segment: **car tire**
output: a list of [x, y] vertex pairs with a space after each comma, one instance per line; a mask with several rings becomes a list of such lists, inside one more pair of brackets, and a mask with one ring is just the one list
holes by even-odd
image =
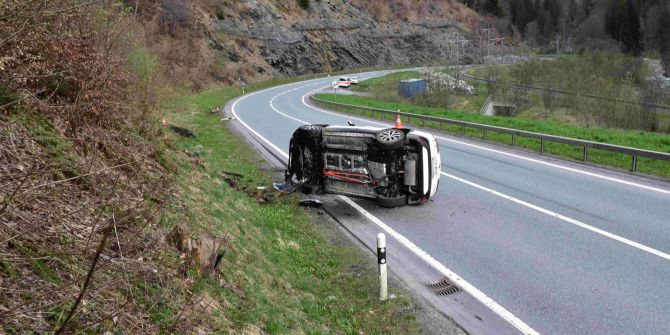
[[405, 134], [402, 130], [394, 128], [387, 128], [380, 131], [376, 133], [376, 140], [379, 146], [383, 149], [388, 150], [392, 150], [397, 149], [401, 147], [405, 144]]
[[398, 207], [402, 206], [407, 205], [408, 201], [408, 199], [407, 195], [403, 194], [396, 197], [392, 197], [378, 196], [378, 203], [381, 207], [390, 208]]

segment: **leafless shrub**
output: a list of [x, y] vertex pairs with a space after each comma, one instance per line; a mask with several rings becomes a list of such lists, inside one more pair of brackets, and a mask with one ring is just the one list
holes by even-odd
[[104, 325], [110, 323], [131, 333], [158, 333], [160, 329], [148, 322], [146, 310], [139, 308], [137, 297], [142, 294], [136, 283], [161, 283], [178, 274], [178, 268], [166, 266], [160, 259], [171, 252], [157, 224], [170, 191], [170, 178], [154, 158], [162, 154], [155, 146], [132, 130], [153, 121], [139, 108], [151, 97], [130, 95], [127, 90], [130, 84], [151, 77], [130, 75], [135, 69], [127, 63], [132, 46], [128, 13], [115, 2], [88, 2], [76, 3], [53, 0], [4, 1], [0, 6], [0, 17], [5, 20], [0, 27], [0, 87], [0, 214], [0, 332], [71, 332], [77, 330], [101, 333]]
[[189, 22], [189, 11], [187, 6], [185, 0], [161, 0], [161, 6], [160, 23], [161, 29], [167, 30], [172, 35], [178, 27], [186, 26]]

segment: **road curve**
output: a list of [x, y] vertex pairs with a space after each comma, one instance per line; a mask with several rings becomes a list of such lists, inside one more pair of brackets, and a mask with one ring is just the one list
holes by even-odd
[[[404, 238], [439, 264], [443, 265], [488, 299], [503, 311], [496, 313], [512, 324], [509, 317], [518, 318], [520, 332], [551, 334], [670, 334], [670, 184], [627, 174], [559, 160], [543, 156], [436, 133], [439, 137], [443, 174], [438, 192], [433, 201], [423, 206], [383, 209], [369, 201], [354, 199], [353, 204]], [[355, 119], [357, 125], [381, 126], [379, 122], [346, 116], [310, 106], [304, 101], [307, 94], [330, 84], [333, 78], [323, 78], [277, 87], [243, 96], [231, 105], [239, 121], [280, 159], [288, 150], [289, 139], [294, 129], [305, 123], [346, 125], [346, 120]], [[349, 223], [351, 232], [370, 232], [370, 224], [363, 218]], [[362, 78], [381, 75], [386, 72], [359, 74]], [[495, 333], [495, 329], [478, 328], [473, 324], [472, 329]]]

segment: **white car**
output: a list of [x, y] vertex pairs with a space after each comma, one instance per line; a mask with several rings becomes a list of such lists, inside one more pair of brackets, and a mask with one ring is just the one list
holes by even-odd
[[349, 78], [343, 77], [341, 78], [339, 78], [338, 81], [335, 82], [333, 86], [335, 86], [343, 88], [349, 88], [351, 85], [352, 84]]
[[353, 85], [357, 85], [359, 82], [359, 78], [357, 77], [349, 77], [351, 78], [347, 78], [349, 79], [351, 84]]
[[290, 141], [290, 155], [284, 183], [279, 185], [278, 189], [299, 189], [304, 193], [331, 193], [377, 200], [381, 207], [395, 207], [411, 204], [423, 204], [435, 195], [438, 187], [441, 170], [441, 160], [437, 143], [432, 134], [403, 128], [382, 128], [347, 126], [307, 125], [296, 129]]

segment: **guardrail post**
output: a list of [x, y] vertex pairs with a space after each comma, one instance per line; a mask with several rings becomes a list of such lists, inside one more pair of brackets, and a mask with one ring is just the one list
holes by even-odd
[[512, 135], [512, 146], [515, 147], [516, 145], [516, 137], [514, 133]]
[[483, 129], [483, 138], [486, 142], [488, 136], [487, 135], [487, 129]]
[[588, 147], [589, 146], [585, 145], [583, 147], [583, 160], [585, 163], [588, 159]]
[[544, 139], [541, 138], [540, 141], [541, 141], [540, 146], [540, 153], [544, 153], [545, 151], [545, 146]]
[[443, 132], [444, 131], [443, 128], [443, 122], [440, 121], [439, 123], [440, 127], [440, 131]]
[[632, 163], [631, 170], [632, 172], [636, 172], [637, 170], [637, 154], [632, 154]]
[[463, 123], [461, 126], [461, 135], [464, 136], [465, 136], [465, 126]]
[[386, 247], [385, 234], [379, 233], [377, 236], [377, 254], [379, 270], [380, 286], [379, 299], [383, 301], [388, 299], [387, 292], [388, 288], [387, 283], [387, 274], [386, 251]]

